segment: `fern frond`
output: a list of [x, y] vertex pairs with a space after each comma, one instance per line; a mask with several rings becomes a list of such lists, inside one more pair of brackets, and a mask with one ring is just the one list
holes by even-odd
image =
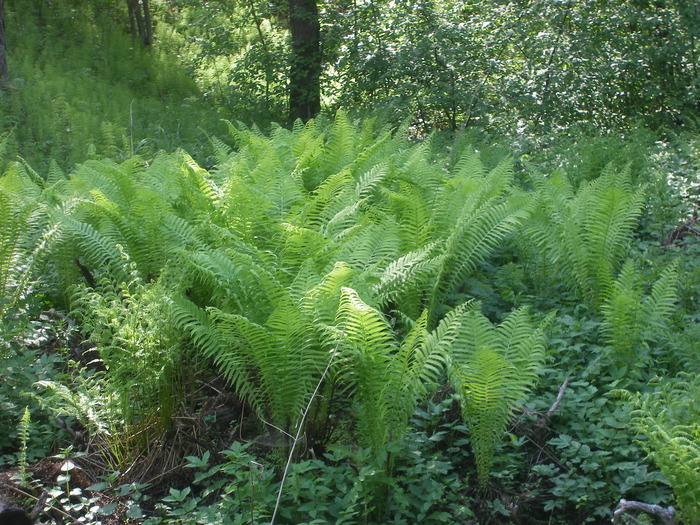
[[544, 340], [543, 329], [552, 319], [552, 313], [538, 327], [534, 327], [526, 309], [520, 309], [512, 312], [499, 327], [494, 327], [485, 316], [470, 308], [463, 308], [452, 314], [447, 322], [439, 324], [437, 328], [451, 340], [450, 361], [448, 369], [448, 376], [460, 398], [463, 414], [472, 435], [480, 487], [484, 488], [496, 445], [509, 421], [512, 406], [522, 398], [535, 381], [537, 370], [544, 361]]
[[[311, 288], [303, 299], [302, 304], [302, 308], [306, 310], [308, 317], [313, 319], [315, 324], [320, 327], [327, 327], [335, 325], [342, 290], [350, 285], [356, 273], [346, 262], [337, 262], [331, 271], [326, 274], [316, 285]], [[329, 342], [329, 346], [335, 345], [338, 341], [333, 339]]]
[[696, 377], [689, 374], [666, 381], [658, 390], [642, 395], [638, 394], [634, 402], [635, 410], [632, 415], [632, 426], [646, 438], [640, 442], [669, 483], [673, 491], [681, 519], [688, 523], [696, 523], [700, 512], [700, 430], [698, 423], [699, 412], [697, 406], [697, 401], [700, 388]]
[[649, 296], [644, 294], [641, 280], [636, 267], [632, 261], [627, 261], [623, 266], [620, 274], [605, 297], [601, 309], [603, 316], [601, 330], [617, 364], [637, 368], [645, 361], [644, 357], [648, 351], [647, 342], [659, 341], [668, 336], [669, 320], [673, 312], [676, 299], [677, 272], [675, 263], [666, 268], [653, 286]]
[[61, 227], [67, 239], [71, 239], [81, 254], [85, 259], [87, 267], [96, 270], [106, 271], [118, 282], [128, 282], [128, 270], [126, 261], [118, 247], [118, 241], [100, 232], [91, 225], [80, 221], [68, 215], [50, 212], [54, 219]]
[[376, 297], [379, 304], [384, 306], [402, 296], [403, 292], [410, 289], [412, 294], [416, 294], [420, 290], [425, 289], [435, 277], [444, 263], [447, 256], [441, 253], [442, 243], [435, 242], [429, 243], [418, 249], [408, 253], [389, 264], [381, 275], [379, 281], [373, 288]]
[[329, 175], [337, 173], [342, 170], [356, 158], [356, 146], [358, 142], [357, 131], [347, 116], [343, 111], [338, 111], [333, 122], [329, 138], [324, 148], [323, 163], [324, 171]]
[[560, 271], [562, 279], [577, 289], [580, 295], [593, 306], [599, 306], [613, 282], [615, 274], [621, 263], [639, 217], [644, 200], [644, 188], [633, 189], [629, 167], [618, 172], [610, 165], [598, 179], [584, 183], [575, 194], [571, 185], [562, 177], [555, 177], [551, 180], [535, 177], [536, 185], [547, 213], [538, 216], [538, 222], [530, 226], [527, 231]]
[[634, 262], [629, 260], [623, 266], [617, 279], [607, 294], [601, 307], [603, 318], [601, 329], [607, 343], [620, 356], [627, 356], [635, 345], [639, 343], [641, 334], [639, 330], [644, 328], [639, 326], [640, 316], [640, 308], [642, 300], [642, 290], [638, 272]]
[[436, 234], [432, 209], [429, 203], [430, 196], [425, 194], [425, 189], [405, 181], [398, 181], [398, 188], [394, 191], [383, 186], [380, 191], [382, 197], [387, 203], [388, 213], [394, 214], [400, 225], [399, 237], [401, 245], [401, 253], [407, 253], [417, 249], [433, 241]]
[[479, 178], [483, 178], [486, 174], [483, 164], [478, 154], [470, 148], [466, 148], [464, 153], [461, 157], [455, 164], [451, 170], [452, 177], [456, 179], [465, 178], [471, 178], [475, 177]]
[[489, 347], [479, 347], [473, 352], [468, 363], [453, 372], [453, 383], [460, 398], [464, 400], [463, 413], [469, 427], [476, 461], [479, 484], [481, 488], [485, 488], [496, 445], [501, 438], [509, 420], [511, 405], [513, 401], [512, 384], [514, 380], [513, 370], [503, 356]]
[[334, 254], [335, 259], [345, 261], [361, 275], [361, 279], [372, 284], [378, 280], [379, 276], [390, 263], [396, 259], [399, 253], [399, 242], [398, 225], [392, 221], [387, 220], [377, 224], [372, 224], [360, 229], [344, 240]]
[[335, 366], [335, 378], [351, 396], [357, 399], [358, 404], [357, 421], [359, 433], [362, 441], [376, 451], [385, 443], [389, 430], [386, 425], [386, 398], [383, 394], [386, 384], [387, 372], [396, 344], [391, 328], [380, 312], [366, 304], [355, 291], [349, 288], [342, 288], [340, 302], [336, 323], [342, 327], [344, 335]]
[[261, 415], [265, 416], [265, 409], [270, 406], [269, 394], [263, 390], [258, 377], [258, 372], [255, 361], [255, 352], [265, 347], [269, 337], [267, 331], [262, 327], [239, 315], [226, 313], [214, 308], [210, 308], [206, 311], [211, 320], [207, 319], [207, 323], [199, 329], [207, 334], [200, 336], [200, 340], [206, 338], [219, 343], [214, 348], [202, 347], [203, 354], [211, 359], [239, 395]]
[[437, 290], [444, 292], [459, 287], [470, 273], [502, 242], [505, 237], [515, 231], [529, 215], [533, 201], [526, 195], [509, 197], [504, 203], [497, 198], [485, 202], [474, 210], [460, 216], [454, 230], [447, 239], [445, 245], [445, 259], [435, 286], [433, 302], [437, 300]]
[[677, 299], [678, 275], [678, 262], [676, 260], [663, 271], [658, 279], [654, 284], [650, 293], [641, 306], [641, 313], [643, 321], [644, 333], [644, 338], [651, 341], [658, 341], [660, 337], [668, 332], [670, 318], [675, 310]]

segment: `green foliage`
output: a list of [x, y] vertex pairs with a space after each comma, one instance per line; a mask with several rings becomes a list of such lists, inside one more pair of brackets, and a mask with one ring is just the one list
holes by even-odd
[[19, 454], [17, 461], [18, 473], [18, 479], [21, 484], [26, 484], [27, 480], [27, 452], [29, 436], [29, 430], [31, 422], [31, 415], [27, 406], [25, 408], [19, 424], [18, 435], [21, 444]]
[[173, 56], [157, 50], [150, 51], [134, 45], [126, 31], [126, 3], [90, 4], [79, 8], [60, 2], [37, 5], [27, 0], [21, 0], [5, 7], [10, 85], [8, 96], [0, 97], [0, 132], [11, 132], [13, 141], [7, 154], [19, 155], [43, 171], [52, 160], [65, 168], [98, 156], [123, 160], [137, 153], [152, 157], [159, 149], [175, 150], [187, 143], [191, 152], [205, 159], [207, 145], [206, 137], [189, 123], [194, 121], [207, 124], [210, 131], [217, 128], [217, 116], [199, 100], [197, 87]]
[[35, 265], [41, 231], [46, 225], [45, 209], [40, 198], [42, 193], [38, 175], [23, 164], [13, 162], [0, 178], [0, 233], [0, 319], [19, 302], [25, 292]]
[[71, 299], [73, 310], [71, 314], [81, 319], [82, 328], [89, 334], [90, 340], [95, 346], [95, 353], [109, 374], [102, 381], [109, 384], [106, 388], [120, 406], [119, 414], [128, 425], [147, 418], [156, 418], [164, 428], [169, 428], [171, 415], [178, 409], [182, 394], [183, 363], [186, 359], [178, 334], [173, 330], [169, 316], [170, 312], [163, 300], [168, 290], [156, 284], [147, 287], [136, 279], [129, 284], [132, 291], [115, 289], [109, 282], [104, 282], [95, 290], [78, 286]]
[[[22, 456], [25, 467], [50, 453], [63, 437], [63, 433], [58, 429], [46, 410], [42, 410], [40, 402], [28, 395], [36, 381], [58, 379], [61, 356], [56, 354], [43, 354], [37, 350], [36, 344], [54, 338], [54, 330], [43, 323], [34, 323], [28, 326], [24, 325], [15, 331], [7, 322], [0, 326], [0, 360], [3, 372], [0, 384], [0, 465], [7, 466], [15, 465]], [[28, 412], [28, 424], [22, 428], [20, 423]]]
[[357, 430], [361, 445], [369, 446], [376, 456], [388, 441], [401, 439], [407, 430], [409, 420], [415, 409], [417, 402], [438, 386], [448, 359], [449, 344], [441, 334], [427, 332], [427, 311], [413, 324], [403, 341], [399, 342], [386, 318], [379, 311], [365, 303], [353, 289], [343, 287], [338, 310], [338, 324], [341, 331], [339, 342], [340, 347], [335, 365], [336, 377], [344, 391], [349, 393], [357, 402], [356, 414]]
[[634, 427], [644, 438], [641, 443], [648, 452], [651, 460], [658, 466], [673, 490], [677, 506], [683, 523], [692, 524], [698, 523], [700, 512], [699, 474], [700, 470], [700, 443], [698, 421], [697, 398], [700, 386], [694, 375], [683, 374], [677, 378], [660, 383], [657, 390], [632, 398], [635, 408], [632, 419]]
[[[538, 0], [526, 4], [493, 1], [470, 4], [440, 0], [408, 0], [399, 4], [385, 0], [368, 3], [328, 0], [319, 4], [323, 38], [324, 70], [322, 75], [324, 104], [333, 111], [339, 108], [359, 112], [369, 112], [393, 123], [412, 118], [419, 131], [479, 126], [518, 133], [542, 129], [560, 134], [575, 125], [587, 127], [634, 126], [640, 118], [655, 125], [693, 122], [698, 100], [698, 13], [684, 2], [659, 3], [631, 0], [580, 3], [574, 6]], [[209, 98], [242, 120], [283, 121], [287, 95], [285, 80], [289, 59], [287, 6], [257, 0], [244, 3], [225, 1], [210, 4], [181, 0], [169, 3], [158, 30], [161, 40], [185, 59]]]
[[[178, 410], [196, 410], [207, 401], [189, 398], [197, 381], [217, 375], [216, 388], [245, 405], [244, 412], [258, 418], [238, 435], [268, 426], [305, 436], [295, 449], [279, 512], [287, 522], [386, 522], [423, 519], [445, 522], [472, 518], [470, 507], [485, 520], [518, 507], [544, 520], [551, 511], [584, 522], [607, 516], [615, 497], [639, 494], [657, 503], [665, 497], [658, 474], [639, 467], [639, 447], [621, 424], [627, 407], [609, 400], [609, 389], [646, 376], [637, 358], [648, 355], [662, 374], [672, 367], [670, 348], [691, 354], [693, 331], [679, 324], [689, 318], [697, 281], [682, 282], [680, 262], [659, 273], [655, 266], [659, 259], [647, 240], [629, 250], [642, 210], [642, 190], [626, 169], [607, 168], [599, 178], [571, 182], [558, 175], [528, 179], [510, 159], [491, 153], [488, 164], [458, 138], [446, 162], [437, 138], [416, 144], [407, 138], [407, 127], [389, 132], [370, 120], [355, 124], [341, 111], [331, 122], [322, 118], [288, 130], [273, 126], [270, 132], [229, 124], [233, 148], [214, 138], [217, 165], [206, 170], [184, 152], [123, 160], [92, 159], [75, 167], [67, 177], [55, 166], [42, 178], [22, 164], [11, 165], [0, 184], [15, 219], [2, 226], [9, 243], [4, 286], [14, 294], [5, 317], [15, 323], [23, 314], [13, 310], [32, 298], [65, 308], [94, 346], [94, 357], [66, 367], [64, 377], [25, 377], [18, 388], [40, 387], [30, 399], [31, 435], [45, 428], [38, 401], [73, 425], [85, 427], [111, 467], [122, 468], [148, 449], [148, 439], [167, 435]], [[189, 489], [175, 486], [154, 519], [223, 522], [233, 514], [245, 522], [270, 518], [279, 486], [277, 468], [240, 449], [229, 466], [214, 469]], [[442, 408], [432, 430], [416, 415], [444, 397], [446, 377], [462, 407]], [[14, 461], [17, 422], [25, 405], [11, 394], [12, 434], [2, 438], [3, 450]], [[553, 390], [567, 377], [572, 378], [557, 413], [548, 415]], [[4, 336], [7, 363], [20, 362]], [[557, 320], [542, 313], [554, 307], [563, 313]], [[545, 354], [544, 333], [551, 330], [550, 351]], [[313, 401], [303, 428], [299, 414]], [[338, 453], [338, 441], [356, 449]], [[146, 510], [133, 506], [132, 519]]]
[[469, 425], [476, 461], [480, 487], [485, 488], [495, 449], [507, 426], [515, 403], [520, 402], [536, 380], [537, 370], [544, 362], [544, 330], [552, 320], [553, 314], [540, 323], [537, 328], [533, 328], [531, 319], [526, 309], [520, 309], [513, 312], [498, 326], [494, 327], [485, 316], [473, 310], [468, 309], [454, 313], [453, 317], [458, 317], [451, 353], [452, 357], [449, 369], [450, 380], [461, 401], [463, 417]]
[[[458, 473], [443, 456], [432, 457], [431, 442], [424, 436], [413, 440], [392, 443], [393, 453], [403, 459], [396, 464], [397, 478], [388, 478], [372, 464], [371, 454], [366, 448], [353, 451], [337, 446], [323, 459], [309, 459], [293, 464], [287, 480], [279, 518], [281, 523], [317, 524], [326, 523], [388, 523], [395, 524], [427, 519], [432, 523], [451, 523], [456, 518], [474, 516], [461, 492], [465, 489]], [[169, 519], [187, 523], [248, 523], [269, 520], [278, 486], [275, 467], [254, 454], [249, 447], [236, 443], [223, 452], [224, 462], [210, 466], [211, 458], [207, 453], [203, 458], [188, 457], [188, 467], [195, 469], [195, 485], [179, 490], [173, 489], [156, 507], [156, 516], [144, 521], [155, 525]], [[391, 487], [384, 502], [377, 497], [376, 488], [385, 484]], [[378, 512], [378, 505], [385, 511]]]
[[558, 271], [559, 277], [578, 291], [580, 297], [593, 306], [599, 306], [613, 284], [615, 275], [628, 248], [644, 203], [644, 187], [635, 188], [632, 182], [629, 167], [619, 170], [609, 165], [597, 179], [583, 183], [576, 191], [565, 177], [558, 176], [547, 178], [537, 174], [533, 181], [540, 197], [538, 212], [534, 220], [528, 227], [529, 236]]
[[677, 280], [677, 265], [673, 263], [663, 271], [648, 296], [644, 296], [639, 275], [632, 261], [626, 261], [601, 307], [603, 318], [601, 330], [611, 350], [613, 363], [619, 367], [624, 366], [631, 370], [648, 361], [651, 356], [649, 343], [658, 343], [669, 337], [669, 319], [675, 309]]

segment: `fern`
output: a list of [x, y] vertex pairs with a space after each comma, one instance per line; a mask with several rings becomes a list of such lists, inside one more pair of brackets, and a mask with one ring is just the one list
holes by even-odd
[[633, 261], [626, 261], [619, 275], [605, 297], [601, 309], [603, 316], [601, 330], [608, 345], [615, 366], [623, 366], [636, 371], [646, 362], [649, 355], [648, 343], [660, 341], [668, 337], [670, 316], [673, 312], [676, 299], [677, 275], [676, 264], [672, 264], [664, 270], [652, 288], [650, 294], [645, 296], [641, 280]]
[[35, 274], [36, 268], [46, 254], [46, 241], [54, 238], [53, 232], [45, 236], [43, 232], [48, 228], [47, 208], [43, 201], [45, 192], [43, 180], [25, 164], [11, 163], [0, 179], [0, 320], [4, 316], [5, 312], [13, 307], [26, 290]]
[[644, 202], [644, 188], [633, 189], [629, 167], [616, 172], [610, 165], [597, 179], [584, 183], [575, 194], [572, 185], [559, 176], [552, 179], [536, 176], [534, 182], [539, 194], [541, 212], [528, 228], [529, 235], [557, 269], [562, 279], [578, 290], [580, 296], [595, 307], [600, 306], [605, 294], [612, 285], [632, 236]]
[[354, 160], [357, 154], [358, 140], [358, 135], [354, 125], [350, 121], [344, 112], [339, 111], [334, 120], [330, 132], [330, 137], [325, 145], [323, 169], [326, 174], [331, 175], [339, 172]]
[[[520, 309], [513, 312], [497, 327], [493, 326], [486, 317], [472, 309], [466, 309], [453, 316], [447, 325], [453, 333], [451, 345], [449, 373], [450, 380], [462, 403], [462, 413], [469, 426], [476, 460], [479, 485], [483, 489], [486, 484], [495, 449], [508, 423], [513, 405], [522, 399], [536, 380], [538, 367], [542, 365], [544, 358], [544, 328], [553, 320], [553, 313], [535, 328], [526, 309]], [[443, 325], [443, 332], [448, 329]]]
[[[356, 402], [356, 424], [361, 443], [371, 448], [376, 459], [380, 460], [382, 447], [389, 441], [400, 439], [408, 429], [409, 420], [418, 402], [440, 384], [449, 359], [449, 354], [459, 331], [456, 321], [459, 316], [450, 316], [433, 332], [428, 331], [429, 315], [427, 309], [414, 321], [409, 321], [405, 336], [400, 340], [384, 315], [361, 298], [357, 291], [346, 287], [342, 291], [337, 317], [337, 326], [342, 329], [341, 345], [335, 365], [335, 380]], [[461, 314], [471, 310], [474, 306], [466, 304], [457, 311]]]
[[439, 296], [437, 291], [444, 293], [458, 287], [475, 268], [476, 264], [486, 259], [506, 236], [515, 231], [529, 215], [529, 208], [531, 201], [528, 196], [510, 197], [505, 202], [498, 202], [502, 199], [488, 199], [474, 209], [471, 203], [464, 207], [472, 208], [463, 212], [458, 219], [453, 232], [445, 241], [445, 258], [437, 280], [433, 297], [433, 305]]
[[697, 378], [691, 375], [683, 375], [662, 385], [655, 392], [639, 395], [634, 399], [630, 393], [627, 397], [632, 399], [635, 407], [632, 420], [634, 428], [646, 439], [640, 441], [651, 457], [671, 486], [676, 500], [676, 505], [683, 523], [694, 524], [700, 523], [700, 428], [698, 420], [697, 400], [700, 389]]

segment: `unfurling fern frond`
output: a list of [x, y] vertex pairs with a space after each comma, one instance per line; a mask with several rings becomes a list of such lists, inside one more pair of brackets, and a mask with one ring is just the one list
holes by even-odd
[[485, 487], [494, 452], [510, 418], [512, 407], [523, 398], [536, 379], [537, 371], [544, 359], [544, 328], [552, 321], [553, 313], [535, 328], [526, 309], [514, 310], [499, 327], [494, 327], [484, 315], [472, 309], [467, 309], [452, 317], [450, 321], [452, 337], [449, 377], [461, 401], [463, 416], [469, 426], [472, 437], [480, 487]]

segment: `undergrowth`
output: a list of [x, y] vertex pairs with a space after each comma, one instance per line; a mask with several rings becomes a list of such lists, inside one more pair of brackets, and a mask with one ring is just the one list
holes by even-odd
[[[445, 155], [441, 141], [412, 143], [406, 129], [384, 130], [371, 121], [353, 123], [343, 114], [267, 134], [241, 125], [229, 125], [230, 144], [212, 139], [217, 164], [206, 170], [184, 152], [158, 154], [155, 158], [93, 159], [76, 166], [68, 176], [55, 167], [38, 173], [22, 163], [10, 164], [0, 180], [0, 198], [15, 210], [2, 218], [3, 358], [10, 375], [2, 390], [8, 420], [1, 438], [5, 463], [25, 465], [27, 482], [45, 486], [30, 461], [71, 442], [86, 455], [72, 454], [50, 505], [75, 517], [89, 515], [106, 523], [110, 512], [151, 523], [179, 520], [208, 523], [270, 519], [280, 492], [279, 523], [477, 522], [599, 522], [607, 519], [621, 497], [655, 503], [669, 501], [668, 482], [689, 516], [686, 481], [665, 471], [670, 449], [660, 440], [635, 441], [635, 428], [645, 433], [666, 416], [654, 392], [683, 369], [693, 366], [693, 298], [698, 289], [691, 230], [682, 230], [683, 216], [663, 228], [669, 210], [643, 206], [658, 200], [687, 206], [687, 197], [673, 192], [678, 179], [660, 182], [657, 163], [632, 177], [630, 162], [620, 162], [574, 184], [570, 178], [528, 172], [493, 150], [488, 164], [459, 138]], [[642, 392], [641, 405], [619, 400], [620, 388]], [[659, 231], [680, 231], [671, 246], [659, 245]], [[293, 460], [282, 487], [282, 463], [294, 446]], [[668, 442], [679, 447], [691, 431], [685, 428]], [[68, 475], [81, 481], [79, 494], [66, 487]], [[660, 189], [644, 201], [642, 187]], [[643, 461], [648, 451], [661, 471]], [[27, 405], [31, 418], [19, 426]], [[60, 445], [40, 438], [50, 433]]]

